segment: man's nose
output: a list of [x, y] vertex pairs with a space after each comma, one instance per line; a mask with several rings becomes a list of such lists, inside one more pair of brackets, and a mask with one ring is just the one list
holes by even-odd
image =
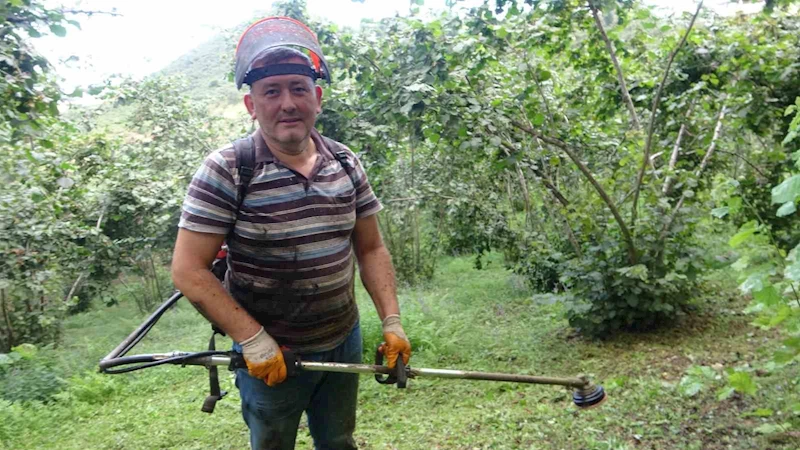
[[281, 93], [280, 100], [279, 98], [281, 109], [284, 111], [294, 111], [296, 108], [296, 104], [289, 90], [286, 90]]

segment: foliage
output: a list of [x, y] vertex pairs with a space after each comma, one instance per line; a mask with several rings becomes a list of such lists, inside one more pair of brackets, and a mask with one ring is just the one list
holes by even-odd
[[[748, 202], [747, 197], [738, 190], [739, 184], [734, 180], [724, 180], [719, 184], [726, 189], [718, 189], [718, 202], [728, 205], [717, 208], [717, 217], [724, 217], [725, 213], [737, 213], [739, 208], [755, 219], [742, 225], [730, 239], [729, 245], [738, 252], [738, 258], [731, 266], [739, 275], [741, 293], [753, 297], [747, 312], [757, 314], [753, 324], [763, 329], [780, 329], [782, 337], [779, 345], [773, 351], [771, 360], [766, 364], [774, 370], [785, 369], [800, 358], [800, 298], [797, 284], [800, 280], [800, 244], [787, 253], [778, 243], [769, 222], [762, 220], [757, 210]], [[800, 163], [796, 163], [794, 170], [784, 181], [772, 189], [772, 203], [781, 205], [774, 214], [781, 217], [794, 215], [796, 198], [800, 193], [800, 185], [796, 181]], [[753, 395], [759, 387], [747, 372], [728, 372], [728, 387], [719, 394], [719, 399], [725, 399], [735, 391]], [[786, 116], [795, 114], [786, 136], [796, 134], [800, 125], [800, 113], [794, 105], [786, 109]], [[766, 424], [759, 431], [769, 434], [777, 431], [772, 424]], [[800, 160], [800, 150], [791, 154], [794, 161]], [[792, 428], [791, 424], [780, 425], [782, 432]], [[793, 140], [787, 138], [782, 142], [786, 146]]]
[[0, 353], [0, 394], [0, 400], [23, 402], [35, 401], [44, 402], [52, 401], [55, 395], [64, 388], [65, 381], [52, 374], [53, 362], [38, 354], [40, 349], [31, 344], [24, 344], [13, 348], [9, 354]]
[[[784, 57], [797, 54], [796, 20], [783, 13], [752, 20], [746, 17], [719, 18], [703, 12], [696, 24], [689, 16], [669, 20], [637, 4], [604, 4], [598, 18], [574, 1], [524, 11], [514, 2], [497, 6], [505, 12], [502, 18], [486, 7], [424, 21], [415, 17], [390, 19], [354, 34], [333, 26], [315, 26], [339, 80], [326, 98], [326, 110], [320, 120], [323, 130], [362, 152], [381, 198], [423, 197], [412, 206], [432, 211], [434, 220], [443, 208], [454, 218], [443, 223], [449, 251], [502, 249], [517, 272], [531, 274], [530, 285], [552, 289], [558, 283], [573, 294], [568, 309], [571, 322], [589, 334], [608, 334], [620, 329], [644, 329], [682, 314], [705, 264], [695, 234], [713, 174], [731, 167], [754, 179], [730, 147], [739, 145], [739, 136], [723, 134], [722, 125], [747, 129], [751, 140], [771, 140], [780, 135], [779, 106], [797, 86]], [[431, 168], [400, 193], [394, 187], [421, 148], [425, 150], [420, 166]], [[686, 130], [677, 163], [670, 165], [671, 150], [684, 123]], [[604, 33], [621, 64], [612, 66]], [[759, 54], [771, 64], [756, 65], [750, 55]], [[524, 223], [508, 219], [525, 210]], [[724, 28], [705, 25], [712, 20], [726, 22]], [[774, 103], [751, 100], [774, 95]], [[630, 87], [630, 94], [619, 82], [620, 75]], [[761, 40], [751, 40], [753, 26]], [[623, 206], [632, 208], [627, 219]]]
[[[732, 266], [740, 275], [742, 283], [739, 287], [743, 294], [752, 294], [753, 300], [750, 310], [759, 314], [756, 325], [766, 328], [781, 327], [789, 337], [783, 341], [783, 347], [776, 352], [773, 361], [778, 364], [788, 364], [800, 355], [800, 299], [797, 283], [800, 279], [800, 244], [788, 253], [777, 245], [768, 225], [756, 219], [744, 224], [730, 240], [731, 247], [738, 250], [739, 258]], [[772, 189], [772, 203], [781, 205], [775, 214], [781, 216], [788, 216], [794, 213], [795, 202], [800, 192], [800, 185], [793, 180], [799, 179], [797, 174], [791, 174], [786, 180]], [[788, 135], [800, 128], [799, 113], [795, 107], [789, 107], [786, 114], [796, 114]], [[791, 155], [796, 162], [800, 158], [800, 150]], [[795, 169], [800, 169], [800, 164]]]
[[63, 12], [47, 9], [39, 1], [21, 0], [1, 3], [0, 8], [0, 70], [4, 74], [0, 83], [0, 145], [4, 150], [4, 157], [0, 165], [0, 230], [3, 236], [0, 247], [0, 351], [6, 351], [22, 342], [55, 341], [59, 335], [59, 320], [68, 304], [63, 287], [86, 255], [81, 243], [94, 240], [90, 228], [81, 220], [82, 192], [71, 175], [74, 169], [68, 156], [74, 130], [70, 125], [59, 120], [57, 103], [62, 95], [53, 80], [48, 62], [34, 51], [27, 40], [50, 32], [62, 37], [66, 32], [65, 25], [78, 23], [66, 18]]
[[[493, 252], [484, 256], [484, 269], [475, 270], [472, 256], [440, 259], [434, 281], [423, 287], [402, 287], [399, 292], [405, 327], [414, 346], [411, 366], [570, 377], [583, 372], [605, 387], [609, 400], [598, 408], [576, 414], [569, 391], [553, 386], [416, 377], [405, 391], [382, 385], [365, 376], [360, 381], [358, 424], [354, 433], [360, 449], [400, 446], [410, 450], [438, 448], [486, 448], [507, 449], [543, 447], [600, 449], [613, 448], [672, 448], [797, 449], [797, 441], [771, 442], [778, 430], [768, 433], [767, 425], [794, 427], [799, 419], [791, 404], [797, 401], [797, 366], [757, 380], [760, 388], [756, 396], [736, 395], [720, 404], [715, 393], [726, 381], [726, 373], [714, 368], [719, 377], [689, 398], [680, 394], [679, 382], [694, 365], [716, 366], [740, 355], [749, 357], [754, 342], [768, 337], [770, 333], [748, 328], [747, 317], [721, 311], [743, 305], [738, 298], [734, 304], [717, 305], [701, 329], [662, 330], [651, 335], [622, 336], [603, 343], [578, 338], [564, 339], [567, 323], [560, 316], [560, 304], [532, 304], [528, 290], [511, 282], [514, 277], [503, 268], [503, 255]], [[0, 401], [0, 444], [14, 450], [108, 448], [247, 449], [247, 429], [241, 418], [238, 393], [231, 372], [220, 369], [221, 387], [229, 392], [211, 418], [198, 410], [208, 392], [207, 371], [198, 367], [159, 367], [131, 374], [109, 376], [95, 373], [96, 362], [141, 321], [132, 302], [122, 301], [119, 305], [65, 318], [66, 345], [54, 351], [60, 363], [50, 372], [67, 380], [66, 388], [48, 403]], [[161, 319], [135, 353], [203, 349], [207, 338], [207, 326], [193, 308], [181, 301]], [[379, 320], [364, 288], [356, 288], [364, 338], [364, 359], [371, 362], [381, 337]], [[307, 426], [298, 431], [298, 448], [313, 447]], [[726, 283], [715, 289], [724, 293], [734, 287]], [[218, 340], [218, 349], [229, 345]]]

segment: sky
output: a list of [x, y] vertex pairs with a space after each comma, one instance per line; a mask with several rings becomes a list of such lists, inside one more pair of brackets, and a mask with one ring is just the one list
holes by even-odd
[[[180, 56], [221, 32], [252, 18], [259, 11], [269, 11], [272, 1], [267, 0], [46, 0], [49, 7], [63, 6], [67, 9], [114, 11], [120, 16], [101, 15], [77, 16], [81, 29], [69, 26], [66, 37], [48, 36], [34, 40], [34, 45], [56, 68], [63, 89], [68, 92], [77, 87], [101, 83], [113, 74], [125, 74], [137, 79], [161, 69]], [[337, 24], [356, 27], [364, 19], [378, 19], [408, 13], [410, 0], [365, 0], [361, 3], [350, 0], [306, 0], [312, 16], [323, 17]], [[651, 2], [678, 11], [695, 9], [695, 0], [651, 0]], [[444, 9], [446, 0], [425, 0], [426, 9]], [[719, 9], [729, 0], [706, 0], [706, 5]], [[460, 4], [466, 6], [481, 4], [483, 0], [462, 0]]]

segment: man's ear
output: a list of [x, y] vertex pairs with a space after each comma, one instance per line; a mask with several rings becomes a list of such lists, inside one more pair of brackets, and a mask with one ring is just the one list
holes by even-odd
[[244, 95], [244, 103], [247, 110], [250, 115], [252, 120], [256, 120], [257, 119], [255, 111], [254, 103], [252, 97], [250, 93], [248, 93]]
[[323, 111], [321, 107], [323, 95], [323, 90], [321, 86], [316, 85], [315, 87], [315, 91], [317, 100], [317, 104], [316, 113], [319, 114]]

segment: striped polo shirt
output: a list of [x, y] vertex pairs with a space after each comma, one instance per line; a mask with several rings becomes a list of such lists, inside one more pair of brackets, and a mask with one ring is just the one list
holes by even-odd
[[[329, 149], [320, 135], [313, 129], [311, 136], [319, 154], [309, 180], [275, 159], [258, 130], [253, 135], [256, 152], [254, 173], [237, 217], [239, 175], [232, 145], [211, 153], [194, 175], [184, 202], [179, 227], [198, 232], [228, 235], [228, 271], [225, 283], [232, 295], [278, 342], [299, 353], [329, 350], [342, 343], [359, 318], [354, 295], [354, 255], [351, 237], [356, 220], [376, 213], [383, 208], [370, 187], [365, 173], [357, 157], [343, 145], [338, 149]], [[349, 169], [334, 157], [332, 151], [346, 152]]]

